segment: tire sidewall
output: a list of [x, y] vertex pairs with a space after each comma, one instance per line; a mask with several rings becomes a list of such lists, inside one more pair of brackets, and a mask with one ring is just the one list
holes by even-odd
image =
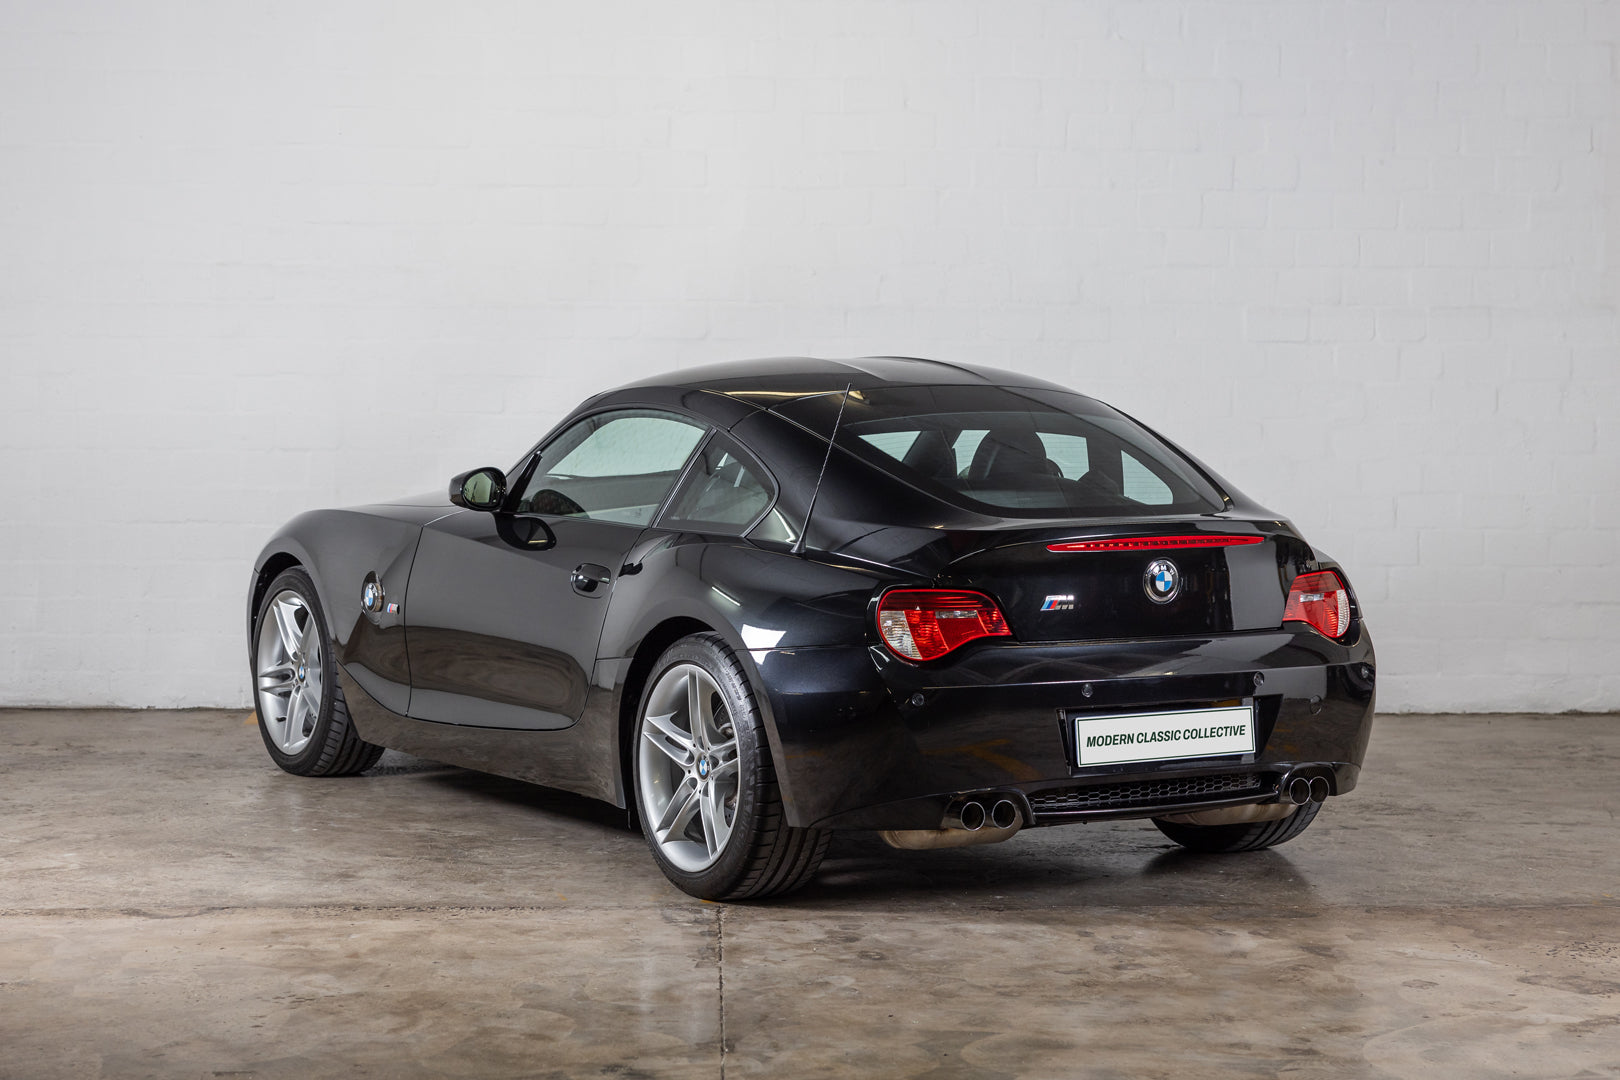
[[[259, 730], [267, 751], [278, 766], [289, 772], [306, 772], [314, 766], [322, 752], [330, 726], [337, 687], [334, 648], [322, 607], [311, 578], [302, 569], [292, 568], [278, 575], [267, 588], [258, 608], [250, 657], [250, 671], [254, 708]], [[275, 597], [288, 590], [296, 592], [308, 606], [321, 639], [322, 698], [311, 737], [299, 753], [288, 755], [278, 747], [270, 733], [260, 707], [257, 666], [261, 636], [266, 632], [269, 607]]]
[[1203, 826], [1153, 820], [1154, 825], [1167, 837], [1188, 850], [1204, 854], [1223, 854], [1267, 850], [1293, 839], [1305, 831], [1316, 818], [1324, 804], [1312, 802], [1296, 807], [1294, 813], [1285, 818], [1264, 822]]
[[[753, 692], [729, 648], [716, 635], [695, 635], [679, 640], [660, 655], [643, 686], [635, 717], [630, 765], [636, 814], [645, 838], [661, 870], [676, 885], [692, 895], [712, 900], [729, 894], [746, 872], [759, 834], [762, 808], [757, 780], [765, 738]], [[703, 668], [721, 691], [736, 736], [738, 748], [738, 801], [732, 831], [718, 859], [702, 871], [685, 871], [669, 861], [659, 847], [642, 794], [640, 759], [648, 701], [656, 684], [672, 667], [689, 663]]]

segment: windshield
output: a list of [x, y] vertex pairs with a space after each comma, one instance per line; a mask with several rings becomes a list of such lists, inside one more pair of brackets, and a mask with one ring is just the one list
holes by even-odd
[[[1185, 459], [1140, 425], [1095, 400], [1055, 390], [970, 386], [885, 388], [851, 391], [839, 429], [838, 444], [888, 473], [967, 508], [1025, 516], [1102, 516], [1207, 513], [1224, 509], [1224, 497]], [[824, 435], [831, 431], [842, 393], [802, 399], [780, 407], [778, 412]]]

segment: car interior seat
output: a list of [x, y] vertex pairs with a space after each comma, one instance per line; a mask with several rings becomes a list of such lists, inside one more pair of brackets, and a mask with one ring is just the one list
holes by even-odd
[[1061, 478], [1061, 469], [1046, 456], [1044, 446], [1034, 430], [1011, 429], [990, 432], [981, 440], [967, 473], [967, 479], [976, 486], [983, 488], [1015, 486], [1028, 483], [1032, 477]]

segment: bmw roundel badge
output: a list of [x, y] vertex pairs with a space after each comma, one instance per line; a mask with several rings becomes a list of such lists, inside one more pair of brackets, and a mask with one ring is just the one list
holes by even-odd
[[1144, 575], [1144, 589], [1150, 600], [1158, 604], [1168, 603], [1178, 594], [1180, 582], [1179, 570], [1170, 559], [1157, 559], [1149, 564]]

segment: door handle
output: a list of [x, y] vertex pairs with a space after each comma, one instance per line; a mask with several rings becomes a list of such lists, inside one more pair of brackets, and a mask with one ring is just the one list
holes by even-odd
[[611, 580], [611, 573], [607, 567], [592, 563], [582, 563], [571, 572], [570, 579], [574, 591], [582, 595], [596, 597], [605, 595], [605, 587]]

